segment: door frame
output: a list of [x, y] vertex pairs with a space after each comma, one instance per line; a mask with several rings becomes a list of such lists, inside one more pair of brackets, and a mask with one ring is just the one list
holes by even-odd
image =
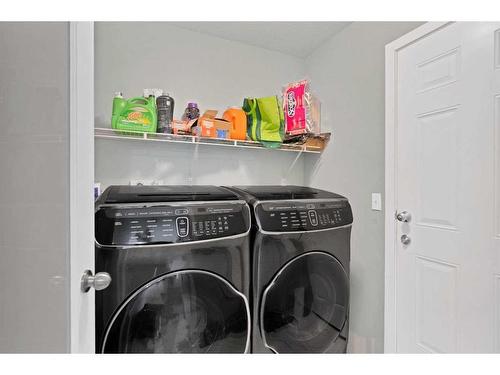
[[395, 215], [397, 208], [397, 132], [398, 128], [397, 119], [397, 93], [398, 77], [397, 55], [400, 50], [448, 26], [454, 22], [428, 22], [385, 46], [385, 52], [385, 278], [384, 327], [384, 353], [397, 353], [396, 311], [397, 255], [397, 224], [395, 220]]
[[81, 278], [85, 269], [94, 270], [94, 199], [93, 194], [94, 170], [94, 22], [69, 22], [70, 74], [70, 85], [69, 89], [70, 101], [69, 163], [70, 173], [69, 205], [70, 213], [70, 248], [69, 252], [70, 288], [69, 313], [70, 320], [69, 335], [69, 352], [74, 353], [95, 353], [95, 315], [94, 294], [93, 290], [84, 295], [81, 290]]

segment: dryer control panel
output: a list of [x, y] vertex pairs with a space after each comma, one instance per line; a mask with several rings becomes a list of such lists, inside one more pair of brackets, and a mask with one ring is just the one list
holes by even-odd
[[231, 236], [247, 232], [250, 226], [249, 209], [246, 203], [215, 202], [202, 204], [137, 206], [123, 205], [100, 207], [95, 214], [95, 237], [98, 244], [105, 246], [118, 246], [166, 244], [207, 240]]
[[322, 200], [300, 201], [297, 200], [293, 201], [267, 201], [259, 203], [255, 208], [255, 212], [261, 229], [270, 232], [282, 232], [305, 231], [318, 230], [332, 228], [351, 224], [353, 220], [352, 213], [349, 203], [344, 200]]

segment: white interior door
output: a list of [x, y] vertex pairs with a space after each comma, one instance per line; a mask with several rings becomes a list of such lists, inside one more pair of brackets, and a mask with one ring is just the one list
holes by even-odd
[[491, 352], [498, 349], [500, 287], [498, 242], [500, 227], [492, 224], [500, 222], [500, 206], [495, 198], [499, 185], [495, 186], [495, 156], [499, 156], [498, 134], [499, 126], [500, 92], [498, 71], [500, 64], [499, 23], [452, 23], [430, 33], [396, 50], [394, 62], [395, 79], [394, 96], [394, 208], [397, 212], [410, 214], [390, 218], [395, 212], [387, 212], [389, 225], [393, 227], [394, 277], [390, 280], [394, 285], [393, 294], [389, 294], [389, 304], [393, 303], [394, 335], [391, 349], [400, 352]]

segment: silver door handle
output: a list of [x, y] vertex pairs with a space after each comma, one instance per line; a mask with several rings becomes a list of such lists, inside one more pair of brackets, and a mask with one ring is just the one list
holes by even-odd
[[403, 211], [396, 214], [396, 219], [401, 222], [410, 222], [411, 220], [411, 215], [410, 213], [406, 211]]
[[403, 245], [409, 245], [411, 243], [411, 239], [408, 235], [404, 234], [401, 237], [401, 241]]
[[83, 275], [81, 279], [81, 288], [82, 292], [87, 293], [92, 287], [97, 291], [105, 289], [109, 286], [112, 280], [111, 276], [106, 272], [100, 272], [93, 275], [92, 271], [86, 270]]

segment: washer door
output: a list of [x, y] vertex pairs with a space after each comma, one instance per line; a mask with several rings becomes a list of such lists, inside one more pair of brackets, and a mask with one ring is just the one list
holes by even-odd
[[102, 353], [243, 353], [248, 351], [250, 332], [250, 316], [248, 302], [245, 296], [234, 288], [227, 280], [213, 273], [199, 270], [184, 270], [163, 275], [146, 284], [131, 295], [113, 316], [106, 330], [102, 347]]
[[260, 315], [260, 323], [261, 333], [266, 347], [278, 353], [321, 353], [326, 351], [338, 338], [347, 320], [349, 286], [348, 277], [343, 267], [335, 257], [323, 252], [309, 252], [291, 260], [279, 271], [264, 292], [262, 297]]

